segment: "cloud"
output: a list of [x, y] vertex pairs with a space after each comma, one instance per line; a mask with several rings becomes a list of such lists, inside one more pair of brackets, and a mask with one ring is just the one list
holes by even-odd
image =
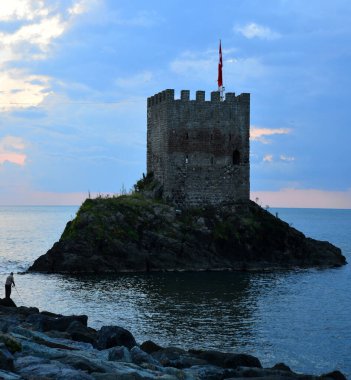
[[[205, 84], [205, 81], [212, 86], [217, 82], [218, 52], [217, 50], [207, 50], [202, 52], [185, 51], [172, 61], [170, 63], [170, 71], [178, 75], [184, 77], [188, 80], [198, 80]], [[223, 58], [224, 56], [223, 66], [225, 70], [225, 83], [228, 88], [232, 86], [231, 82], [235, 83], [236, 87], [237, 87], [244, 83], [246, 84], [251, 80], [259, 78], [266, 75], [267, 69], [262, 63], [260, 59], [255, 57], [239, 57], [233, 55], [235, 51], [234, 49], [223, 49]]]
[[295, 160], [295, 157], [290, 156], [280, 155], [280, 157], [279, 157], [281, 161], [287, 162], [291, 162]]
[[275, 129], [271, 128], [261, 128], [253, 126], [250, 129], [250, 139], [253, 141], [258, 141], [264, 144], [268, 144], [271, 142], [270, 140], [265, 138], [265, 136], [277, 135], [286, 134], [290, 133], [291, 129], [285, 128], [279, 128]]
[[34, 1], [32, 0], [13, 0], [9, 1], [0, 1], [0, 21], [26, 20], [32, 20], [35, 18], [40, 17], [47, 16], [49, 12], [49, 8], [45, 7], [45, 2], [41, 0]]
[[272, 154], [268, 154], [264, 156], [263, 161], [266, 162], [272, 162], [273, 160], [273, 156]]
[[97, 1], [95, 0], [80, 0], [82, 1], [78, 1], [72, 5], [73, 6], [68, 9], [68, 13], [71, 15], [79, 15], [88, 12], [88, 11], [93, 3]]
[[39, 105], [49, 93], [49, 77], [38, 75], [31, 75], [26, 70], [12, 69], [4, 72], [0, 72], [0, 81], [1, 85], [0, 98], [0, 111], [7, 111], [20, 108], [28, 108]]
[[[59, 11], [58, 1], [55, 3], [49, 0], [12, 0], [8, 1], [0, 1], [0, 21], [4, 22], [21, 21], [31, 21], [47, 17], [51, 14]], [[68, 8], [66, 13], [69, 15], [78, 15], [89, 11], [93, 4], [97, 3], [100, 0], [77, 0], [72, 2], [73, 4]]]
[[54, 41], [64, 34], [69, 28], [76, 16], [88, 11], [90, 6], [95, 0], [87, 0], [73, 1], [70, 8], [66, 9], [51, 5], [51, 1], [37, 0], [13, 0], [0, 2], [0, 21], [7, 22], [13, 22], [17, 28], [10, 32], [0, 30], [0, 48], [2, 53], [0, 57], [0, 80], [1, 84], [0, 99], [0, 112], [6, 112], [18, 108], [29, 108], [41, 104], [50, 92], [50, 77], [41, 75], [33, 75], [28, 68], [17, 69], [16, 61], [20, 62], [21, 67], [29, 66], [32, 61], [48, 58]]
[[207, 72], [213, 68], [217, 69], [217, 65], [218, 53], [212, 49], [211, 51], [199, 52], [185, 51], [177, 58], [170, 63], [170, 68], [174, 73], [179, 74], [185, 74], [189, 73], [192, 74], [198, 72]]
[[269, 27], [262, 26], [252, 22], [247, 24], [243, 26], [238, 26], [234, 27], [234, 31], [238, 33], [240, 33], [245, 37], [249, 39], [255, 38], [256, 37], [262, 39], [271, 40], [276, 39], [280, 37], [280, 34], [271, 30]]
[[[7, 7], [2, 11], [0, 7], [0, 20], [5, 19], [8, 21], [20, 20], [18, 28], [11, 32], [0, 32], [0, 46], [5, 55], [3, 53], [0, 63], [24, 59], [31, 60], [40, 58], [43, 59], [47, 57], [48, 50], [54, 40], [63, 35], [71, 25], [76, 16], [88, 11], [90, 2], [86, 0], [76, 1], [70, 9], [62, 10], [43, 6], [46, 2], [42, 1], [35, 2], [22, 0], [14, 0], [14, 4], [18, 3], [19, 8]], [[38, 51], [42, 53], [38, 55]]]
[[153, 74], [149, 71], [144, 71], [128, 77], [122, 78], [117, 78], [115, 82], [117, 86], [122, 87], [130, 88], [131, 87], [139, 87], [143, 85], [148, 84], [152, 81], [153, 77]]
[[0, 166], [6, 162], [10, 162], [17, 165], [23, 166], [27, 157], [22, 151], [25, 149], [25, 143], [21, 138], [12, 136], [6, 136], [0, 140]]
[[281, 207], [304, 208], [324, 208], [347, 209], [351, 209], [351, 189], [344, 191], [326, 191], [318, 189], [302, 189], [287, 188], [276, 191], [252, 191], [250, 197], [254, 201], [257, 197], [263, 205], [268, 205], [271, 207]]
[[283, 155], [283, 154], [280, 155], [278, 160], [275, 160], [273, 154], [265, 154], [263, 158], [263, 162], [267, 162], [270, 163], [278, 161], [286, 163], [291, 163], [291, 162], [295, 161], [295, 157]]
[[[46, 18], [34, 23], [20, 27], [15, 33], [0, 33], [1, 46], [6, 49], [13, 49], [15, 54], [12, 56], [15, 58], [31, 58], [27, 51], [31, 52], [26, 45], [34, 46], [42, 51], [46, 51], [48, 47], [54, 39], [62, 35], [67, 27], [66, 21], [65, 23], [58, 14], [54, 17]], [[25, 49], [16, 49], [25, 47]]]

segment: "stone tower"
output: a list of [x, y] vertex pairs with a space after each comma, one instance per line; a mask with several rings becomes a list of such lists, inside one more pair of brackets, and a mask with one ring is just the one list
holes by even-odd
[[220, 101], [220, 92], [211, 92], [211, 101], [205, 101], [205, 91], [196, 91], [196, 100], [190, 100], [190, 94], [188, 90], [181, 90], [181, 99], [174, 99], [174, 90], [168, 89], [148, 98], [147, 103], [147, 173], [154, 173], [154, 178], [161, 183], [163, 190], [162, 196], [165, 200], [170, 201], [181, 207], [198, 206], [206, 204], [216, 205], [226, 201], [248, 200], [250, 189], [249, 137], [250, 115], [250, 94], [246, 93], [237, 96], [233, 93], [227, 93], [224, 101]]

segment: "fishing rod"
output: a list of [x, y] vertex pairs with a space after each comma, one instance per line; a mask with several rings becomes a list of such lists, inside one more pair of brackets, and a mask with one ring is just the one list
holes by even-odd
[[13, 287], [16, 289], [16, 290], [20, 299], [24, 306], [24, 302], [19, 292], [20, 291], [18, 291], [16, 286]]

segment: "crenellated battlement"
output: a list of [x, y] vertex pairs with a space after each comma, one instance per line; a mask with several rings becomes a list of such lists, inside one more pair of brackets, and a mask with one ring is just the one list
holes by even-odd
[[149, 107], [162, 103], [170, 101], [174, 101], [174, 89], [167, 89], [152, 96], [147, 99], [147, 106]]
[[[200, 90], [196, 91], [195, 95], [195, 99], [190, 99], [190, 90], [180, 90], [180, 99], [175, 99], [175, 93], [174, 89], [167, 89], [152, 96], [147, 99], [147, 108], [163, 103], [177, 101], [188, 102], [186, 101], [195, 102], [211, 102], [216, 103], [220, 102], [220, 91], [212, 91], [210, 94], [210, 101], [205, 99], [206, 95], [205, 91]], [[238, 102], [242, 103], [250, 101], [250, 93], [243, 93], [237, 96], [233, 92], [229, 92], [225, 94], [225, 100], [221, 103], [231, 103]]]

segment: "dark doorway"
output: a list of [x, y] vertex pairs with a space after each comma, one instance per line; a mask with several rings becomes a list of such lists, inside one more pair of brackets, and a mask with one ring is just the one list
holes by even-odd
[[240, 163], [240, 152], [237, 150], [236, 149], [233, 153], [232, 157], [233, 165], [239, 165]]

